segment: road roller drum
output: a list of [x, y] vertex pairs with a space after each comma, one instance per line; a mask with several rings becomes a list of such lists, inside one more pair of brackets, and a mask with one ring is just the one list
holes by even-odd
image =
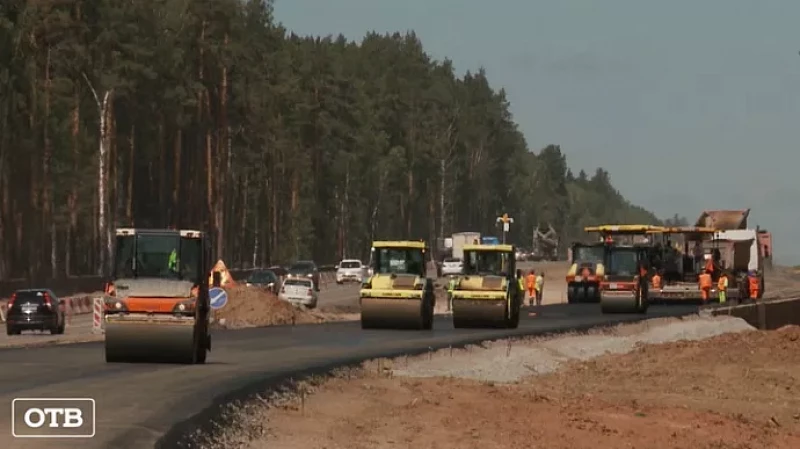
[[163, 322], [156, 324], [141, 322], [129, 322], [112, 320], [105, 323], [105, 351], [106, 361], [110, 363], [118, 362], [183, 363], [203, 363], [206, 352], [205, 347], [207, 342], [198, 337], [192, 321], [185, 323], [169, 323]]
[[361, 298], [361, 323], [363, 329], [414, 329], [423, 330], [432, 328], [433, 316], [433, 308], [429, 299], [405, 298]]

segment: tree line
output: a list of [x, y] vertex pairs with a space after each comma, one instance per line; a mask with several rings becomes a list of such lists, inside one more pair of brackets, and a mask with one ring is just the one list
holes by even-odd
[[593, 175], [571, 173], [561, 148], [555, 144], [532, 153], [512, 116], [506, 91], [492, 88], [483, 68], [457, 76], [450, 60], [434, 61], [414, 33], [368, 34], [358, 43], [338, 37], [307, 37], [289, 33], [273, 17], [271, 0], [152, 0], [144, 3], [113, 0], [38, 1], [6, 0], [0, 4], [0, 278], [44, 279], [103, 272], [110, 261], [113, 229], [118, 226], [202, 228], [213, 235], [216, 253], [232, 266], [261, 266], [305, 257], [327, 264], [343, 256], [364, 257], [372, 239], [409, 238], [434, 241], [453, 232], [474, 230], [497, 235], [496, 217], [507, 211], [515, 220], [509, 239], [520, 245], [530, 244], [533, 226], [552, 224], [564, 238], [579, 238], [582, 226], [611, 221], [659, 223], [653, 214], [628, 202], [612, 185], [607, 171], [599, 167]]

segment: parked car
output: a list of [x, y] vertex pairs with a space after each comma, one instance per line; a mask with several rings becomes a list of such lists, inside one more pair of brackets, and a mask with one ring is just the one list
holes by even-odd
[[443, 262], [441, 272], [442, 276], [451, 276], [458, 275], [462, 274], [463, 268], [463, 264], [460, 259], [450, 258], [446, 258]]
[[18, 290], [12, 294], [8, 304], [6, 320], [7, 335], [18, 335], [24, 330], [31, 330], [48, 331], [52, 334], [63, 334], [65, 330], [65, 309], [64, 304], [50, 289], [25, 289]]
[[274, 273], [279, 277], [286, 277], [288, 274], [288, 270], [285, 268], [281, 266], [276, 265], [268, 268], [268, 270], [272, 271]]
[[337, 284], [342, 284], [345, 282], [355, 282], [360, 283], [364, 280], [365, 268], [361, 261], [356, 259], [343, 259], [336, 267], [336, 280]]
[[251, 287], [259, 287], [270, 291], [277, 294], [280, 284], [280, 280], [277, 274], [270, 270], [256, 270], [246, 279], [246, 286]]
[[279, 295], [279, 299], [290, 303], [308, 308], [316, 308], [318, 300], [318, 295], [317, 291], [314, 287], [314, 281], [310, 278], [295, 277], [284, 280]]
[[313, 286], [316, 291], [320, 291], [320, 274], [316, 264], [312, 261], [298, 261], [288, 269], [286, 277], [291, 279], [298, 278], [305, 278], [313, 280]]

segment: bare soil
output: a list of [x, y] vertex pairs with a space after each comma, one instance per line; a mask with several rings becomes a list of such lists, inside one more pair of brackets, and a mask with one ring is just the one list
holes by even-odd
[[[640, 448], [671, 449], [675, 448], [790, 449], [800, 446], [800, 327], [792, 326], [776, 331], [745, 330], [696, 341], [679, 341], [638, 347], [628, 353], [607, 355], [586, 361], [572, 361], [548, 375], [530, 376], [512, 384], [450, 377], [413, 378], [392, 376], [392, 366], [402, 361], [372, 361], [357, 373], [328, 380], [316, 387], [307, 387], [312, 393], [303, 399], [285, 399], [280, 406], [250, 406], [237, 431], [227, 433], [215, 447], [280, 448], [286, 449], [447, 448], [499, 449], [504, 448]], [[647, 330], [647, 324], [623, 327], [614, 332], [614, 337], [630, 336]], [[588, 336], [599, 340], [607, 337], [608, 331]], [[473, 350], [475, 358], [482, 357], [481, 350]]]
[[237, 286], [228, 289], [228, 303], [224, 308], [214, 312], [215, 323], [228, 328], [237, 328], [278, 325], [317, 323], [328, 321], [333, 321], [351, 318], [346, 314], [323, 312], [317, 312], [300, 308], [279, 299], [273, 293], [260, 289]]

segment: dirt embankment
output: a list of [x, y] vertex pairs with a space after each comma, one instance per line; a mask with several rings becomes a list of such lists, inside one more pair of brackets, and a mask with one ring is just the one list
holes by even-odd
[[[282, 396], [278, 405], [249, 404], [241, 413], [238, 425], [204, 447], [367, 449], [405, 447], [499, 449], [503, 448], [608, 449], [643, 447], [658, 449], [688, 448], [732, 448], [794, 449], [800, 446], [800, 329], [796, 326], [770, 332], [752, 330], [736, 319], [694, 320], [660, 320], [596, 333], [513, 343], [499, 342], [462, 351], [441, 351], [433, 356], [368, 362], [362, 370], [304, 387], [308, 397]], [[527, 364], [530, 369], [512, 373], [509, 367]], [[521, 360], [501, 362], [501, 358]]]
[[321, 312], [299, 308], [277, 298], [277, 296], [265, 290], [240, 286], [226, 289], [229, 297], [228, 302], [225, 307], [214, 312], [215, 325], [230, 328], [237, 328], [278, 325], [318, 323], [353, 318], [344, 314]]

